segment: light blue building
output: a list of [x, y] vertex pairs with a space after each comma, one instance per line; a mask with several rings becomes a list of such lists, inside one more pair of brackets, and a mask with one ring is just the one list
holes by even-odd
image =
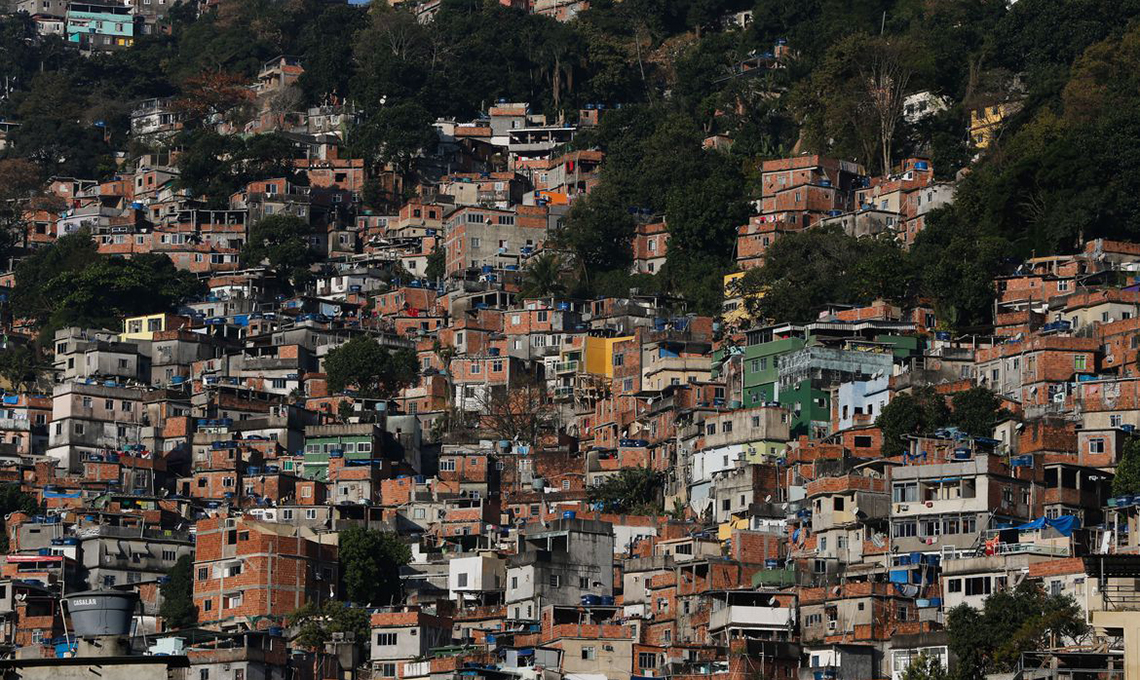
[[66, 18], [66, 32], [67, 40], [85, 49], [95, 49], [104, 50], [128, 47], [133, 44], [135, 33], [135, 20], [130, 6], [108, 2], [70, 2]]

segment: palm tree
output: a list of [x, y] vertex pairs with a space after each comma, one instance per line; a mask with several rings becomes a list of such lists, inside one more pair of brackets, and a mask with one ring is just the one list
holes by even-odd
[[530, 260], [523, 272], [521, 291], [524, 297], [533, 298], [560, 296], [566, 294], [567, 288], [564, 280], [565, 272], [561, 258], [556, 253], [541, 253]]

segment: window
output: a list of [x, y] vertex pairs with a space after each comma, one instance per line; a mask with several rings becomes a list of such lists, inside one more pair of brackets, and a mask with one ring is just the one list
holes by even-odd
[[991, 579], [987, 576], [971, 577], [965, 579], [965, 596], [989, 595], [991, 592]]
[[396, 663], [381, 663], [379, 666], [380, 677], [396, 677]]
[[868, 448], [872, 446], [872, 437], [864, 435], [854, 436], [853, 441], [854, 447], [859, 448]]
[[564, 491], [569, 491], [571, 487], [571, 485], [570, 480], [563, 480], [561, 484], [563, 492]]
[[203, 611], [212, 611], [213, 607], [213, 603], [212, 599], [206, 599], [203, 603]]
[[376, 642], [377, 646], [395, 646], [397, 643], [397, 633], [378, 633], [376, 637]]
[[468, 586], [468, 573], [460, 573], [458, 576], [458, 581], [457, 585], [461, 588]]
[[162, 559], [165, 561], [173, 561], [177, 559], [176, 551], [172, 550], [162, 549]]
[[1074, 355], [1074, 370], [1081, 371], [1086, 370], [1087, 366], [1087, 355]]
[[561, 587], [561, 576], [558, 574], [550, 574], [549, 583], [552, 588], [557, 588]]
[[917, 536], [917, 524], [913, 521], [906, 521], [893, 524], [892, 529], [892, 534], [894, 538], [914, 537]]
[[918, 492], [917, 483], [897, 483], [893, 485], [892, 494], [892, 502], [899, 503], [906, 503], [918, 501]]
[[197, 576], [198, 580], [202, 581], [207, 580], [209, 571], [208, 568], [202, 567], [197, 570]]
[[657, 658], [655, 653], [639, 652], [638, 655], [638, 666], [643, 669], [647, 669], [656, 668], [657, 664]]
[[1119, 428], [1122, 424], [1122, 415], [1110, 415], [1110, 426], [1114, 428]]
[[456, 468], [454, 459], [450, 458], [441, 460], [439, 467], [440, 471], [455, 471]]
[[591, 646], [581, 648], [581, 658], [584, 660], [593, 660], [596, 658], [596, 654], [595, 647]]
[[[518, 587], [518, 578], [517, 576], [513, 576], [512, 578], [511, 576], [511, 589], [517, 589]], [[517, 611], [516, 613], [516, 619], [517, 617]]]
[[1105, 442], [1104, 438], [1098, 437], [1089, 439], [1089, 453], [1094, 454], [1103, 454], [1105, 451]]
[[953, 593], [960, 593], [962, 590], [962, 579], [958, 578], [953, 579], [948, 579], [947, 586], [948, 592]]
[[316, 509], [306, 509], [306, 520], [316, 520]]
[[243, 600], [241, 594], [233, 594], [235, 595], [230, 595], [223, 598], [223, 609], [233, 609], [241, 606]]

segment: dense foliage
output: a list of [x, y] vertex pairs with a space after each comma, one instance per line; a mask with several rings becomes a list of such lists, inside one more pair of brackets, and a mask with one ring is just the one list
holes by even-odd
[[9, 549], [9, 539], [6, 527], [6, 523], [3, 518], [12, 513], [19, 512], [29, 515], [33, 515], [40, 511], [40, 507], [34, 497], [22, 491], [19, 484], [13, 483], [0, 484], [0, 552], [7, 553]]
[[290, 625], [294, 630], [296, 643], [311, 650], [324, 651], [324, 644], [332, 640], [332, 633], [353, 633], [355, 642], [359, 645], [367, 645], [371, 628], [369, 610], [334, 599], [326, 599], [319, 603], [310, 601], [292, 613], [289, 618]]
[[616, 475], [609, 476], [587, 488], [587, 499], [589, 503], [601, 505], [607, 513], [656, 514], [662, 512], [662, 495], [664, 488], [665, 477], [663, 473], [647, 468], [624, 468]]
[[897, 395], [883, 408], [876, 423], [882, 430], [883, 441], [882, 450], [884, 456], [899, 455], [906, 450], [906, 435], [930, 434], [943, 427], [955, 427], [970, 435], [977, 437], [991, 437], [995, 426], [1010, 414], [998, 395], [984, 387], [976, 387], [952, 394], [948, 405], [947, 398], [928, 385]]
[[980, 610], [963, 603], [948, 612], [947, 619], [950, 652], [957, 658], [954, 676], [962, 680], [981, 678], [991, 673], [1004, 673], [1016, 670], [1022, 652], [1050, 647], [1060, 647], [1084, 633], [1087, 628], [1082, 610], [1069, 595], [1047, 595], [1037, 582], [1025, 581], [1016, 588], [998, 591], [988, 596]]
[[[876, 173], [911, 153], [931, 156], [938, 176], [950, 179], [972, 160], [965, 133], [970, 109], [1016, 99], [1022, 107], [965, 175], [952, 208], [935, 212], [909, 254], [879, 247], [851, 250], [839, 235], [798, 239], [777, 250], [758, 283], [775, 281], [817, 255], [838, 259], [837, 268], [814, 283], [806, 300], [791, 299], [785, 283], [759, 310], [777, 321], [810, 317], [824, 302], [861, 303], [873, 296], [899, 301], [928, 300], [948, 327], [987, 323], [993, 297], [992, 276], [1032, 252], [1072, 251], [1089, 237], [1140, 238], [1140, 204], [1134, 199], [1140, 129], [1131, 112], [1139, 98], [1140, 0], [1020, 0], [862, 0], [600, 0], [565, 24], [479, 0], [444, 0], [430, 24], [384, 2], [355, 7], [312, 0], [227, 2], [198, 17], [194, 2], [176, 5], [163, 28], [123, 51], [84, 59], [54, 36], [30, 41], [35, 29], [26, 16], [0, 18], [0, 53], [12, 93], [0, 102], [0, 117], [22, 121], [3, 156], [33, 162], [41, 178], [57, 174], [105, 179], [117, 169], [111, 152], [126, 147], [131, 105], [141, 98], [174, 96], [187, 116], [187, 129], [173, 143], [181, 152], [179, 183], [218, 205], [249, 179], [285, 174], [293, 149], [278, 135], [222, 137], [196, 124], [209, 113], [221, 113], [238, 128], [251, 117], [246, 84], [264, 62], [282, 53], [299, 56], [305, 75], [275, 106], [285, 109], [351, 100], [364, 118], [348, 136], [349, 147], [374, 169], [385, 163], [414, 174], [413, 157], [435, 151], [432, 121], [439, 117], [470, 119], [498, 100], [525, 101], [551, 119], [572, 119], [585, 104], [606, 105], [599, 128], [581, 133], [573, 145], [606, 151], [602, 184], [570, 213], [558, 239], [575, 257], [564, 280], [569, 293], [584, 295], [640, 290], [684, 294], [691, 308], [714, 314], [720, 305], [722, 276], [733, 268], [734, 236], [758, 194], [758, 166], [764, 159], [817, 151], [860, 162]], [[651, 275], [631, 276], [629, 241], [638, 223], [664, 219], [671, 235], [667, 266]], [[913, 124], [884, 109], [882, 82], [901, 93], [927, 90], [945, 99], [949, 107]], [[780, 68], [741, 68], [745, 60], [764, 60], [780, 40], [792, 51]], [[703, 150], [701, 140], [716, 133], [734, 140], [729, 150]], [[748, 25], [727, 21], [741, 9], [753, 12]], [[132, 143], [132, 155], [149, 150]]]
[[51, 340], [56, 330], [70, 326], [117, 329], [123, 317], [174, 311], [179, 303], [202, 294], [205, 286], [190, 272], [176, 269], [169, 257], [161, 254], [140, 254], [128, 259], [100, 255], [88, 231], [83, 230], [59, 238], [49, 246], [37, 249], [17, 266], [15, 272], [16, 286], [11, 300], [15, 314], [40, 322], [40, 340]]
[[357, 336], [328, 353], [325, 364], [329, 387], [334, 392], [340, 392], [353, 387], [359, 396], [370, 398], [389, 398], [400, 390], [415, 383], [418, 376], [419, 365], [414, 351], [407, 349], [391, 350], [370, 337]]
[[193, 574], [194, 564], [193, 557], [189, 555], [182, 555], [167, 573], [166, 580], [160, 587], [162, 602], [159, 611], [167, 630], [177, 630], [190, 627], [197, 623], [197, 608], [193, 600]]
[[350, 601], [364, 605], [379, 607], [403, 601], [399, 569], [411, 560], [410, 549], [394, 534], [353, 526], [339, 533], [338, 553], [341, 566], [343, 591]]

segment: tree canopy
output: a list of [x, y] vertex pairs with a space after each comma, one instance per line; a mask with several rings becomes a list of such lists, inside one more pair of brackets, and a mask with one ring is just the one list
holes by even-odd
[[617, 475], [608, 476], [602, 481], [587, 487], [587, 499], [589, 503], [603, 505], [604, 511], [614, 513], [659, 514], [662, 510], [662, 495], [665, 479], [664, 475], [647, 467], [623, 468]]
[[197, 623], [197, 608], [193, 600], [193, 575], [194, 561], [191, 555], [182, 555], [168, 572], [166, 580], [161, 586], [160, 591], [163, 599], [159, 611], [167, 630], [177, 630], [190, 627]]
[[957, 658], [956, 678], [982, 678], [987, 674], [1015, 671], [1022, 652], [1058, 646], [1083, 634], [1087, 628], [1081, 609], [1071, 597], [1064, 595], [1047, 595], [1038, 583], [1026, 580], [1014, 589], [998, 591], [988, 596], [980, 610], [963, 603], [946, 613], [950, 652]]
[[395, 534], [353, 526], [340, 532], [338, 546], [344, 592], [349, 600], [360, 605], [385, 606], [402, 601], [402, 589], [398, 569], [409, 562], [411, 558], [410, 548]]
[[330, 352], [325, 359], [325, 371], [328, 376], [329, 389], [336, 393], [351, 388], [355, 389], [360, 396], [371, 398], [388, 398], [403, 388], [414, 384], [418, 378], [419, 366], [414, 351], [407, 349], [390, 350], [369, 336], [357, 336]]

